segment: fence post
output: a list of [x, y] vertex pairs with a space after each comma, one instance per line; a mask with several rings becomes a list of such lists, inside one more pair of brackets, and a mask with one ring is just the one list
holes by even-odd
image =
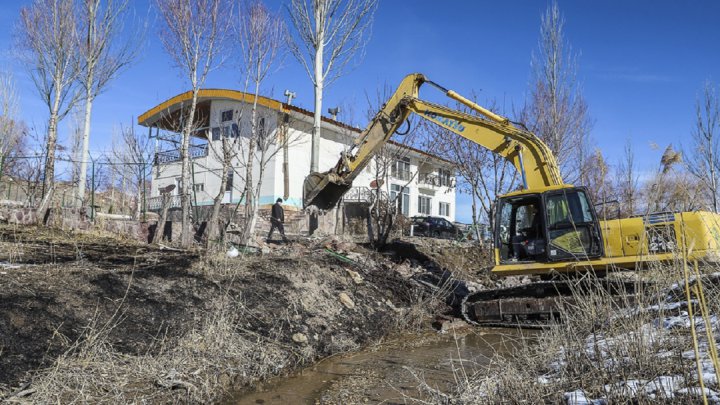
[[146, 220], [146, 214], [147, 208], [146, 203], [147, 205], [146, 199], [147, 201], [146, 192], [147, 194], [146, 187], [146, 180], [145, 165], [143, 164], [141, 169], [142, 171], [142, 214], [143, 222], [147, 221]]
[[91, 158], [91, 171], [92, 169], [91, 180], [92, 184], [91, 191], [91, 205], [90, 209], [91, 215], [91, 221], [95, 222], [94, 221], [95, 217], [95, 203], [94, 205], [95, 199], [95, 160]]

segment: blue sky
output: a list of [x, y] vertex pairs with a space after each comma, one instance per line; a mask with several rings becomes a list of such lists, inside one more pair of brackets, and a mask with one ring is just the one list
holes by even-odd
[[[565, 36], [578, 56], [578, 74], [594, 125], [592, 135], [612, 164], [618, 161], [627, 138], [634, 145], [640, 170], [653, 171], [665, 146], [689, 143], [696, 97], [705, 79], [720, 81], [720, 1], [579, 1], [561, 0], [558, 5], [565, 19]], [[540, 16], [547, 6], [547, 1], [483, 1], [381, 0], [364, 60], [326, 90], [325, 108], [338, 105], [354, 112], [354, 117], [338, 117], [363, 127], [367, 94], [374, 96], [377, 89], [385, 85], [395, 86], [407, 73], [420, 72], [437, 82], [464, 94], [478, 92], [480, 102], [494, 98], [509, 111], [523, 102], [530, 78], [530, 56], [537, 46]], [[150, 27], [147, 42], [138, 61], [112, 84], [97, 100], [94, 108], [91, 149], [97, 151], [107, 149], [113, 127], [121, 123], [127, 125], [137, 116], [162, 101], [188, 88], [164, 52], [158, 40], [156, 27]], [[0, 5], [0, 68], [13, 71], [21, 93], [22, 117], [32, 125], [44, 129], [46, 114], [22, 66], [17, 63], [10, 49], [20, 7], [30, 1], [2, 1]], [[287, 56], [282, 69], [268, 79], [263, 90], [266, 95], [280, 98], [285, 89], [294, 90], [298, 96], [294, 103], [310, 110], [313, 105], [313, 91], [307, 76], [292, 56]], [[210, 75], [205, 87], [238, 88], [240, 79], [239, 70], [229, 64]], [[470, 217], [465, 198], [459, 198], [458, 219], [467, 221]], [[144, 0], [134, 3], [138, 16], [147, 13], [148, 2]], [[282, 10], [281, 1], [273, 0], [267, 3], [271, 9]], [[650, 143], [660, 144], [660, 150], [651, 150]], [[67, 123], [63, 123], [60, 130], [67, 131]]]

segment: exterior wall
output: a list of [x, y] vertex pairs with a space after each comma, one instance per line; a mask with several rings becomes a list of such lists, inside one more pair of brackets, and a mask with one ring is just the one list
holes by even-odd
[[[410, 171], [413, 176], [409, 181], [391, 176], [382, 189], [389, 195], [393, 184], [408, 187], [410, 194], [409, 203], [409, 216], [418, 215], [418, 195], [431, 197], [431, 208], [430, 215], [439, 216], [439, 202], [450, 203], [450, 213], [443, 216], [453, 222], [455, 218], [455, 188], [424, 183], [417, 172], [436, 172], [439, 167], [450, 169], [449, 163], [425, 154], [396, 146], [389, 146], [410, 159]], [[289, 198], [285, 201], [285, 205], [302, 208], [303, 185], [304, 180], [310, 169], [312, 117], [296, 111], [291, 111], [287, 130], [288, 140], [288, 157]], [[326, 171], [336, 164], [342, 151], [349, 148], [357, 132], [323, 121], [323, 131], [320, 146], [319, 171]], [[203, 184], [205, 190], [197, 192], [197, 205], [210, 205], [219, 188], [221, 163], [215, 159], [211, 149], [206, 157], [195, 158], [195, 184]], [[273, 150], [269, 153], [275, 153], [266, 166], [259, 201], [261, 205], [273, 203], [277, 198], [285, 195], [283, 163], [283, 150]], [[156, 166], [152, 190], [152, 196], [159, 196], [158, 189], [175, 183], [175, 179], [180, 177], [180, 161], [162, 165], [159, 177]], [[225, 100], [213, 100], [211, 106], [210, 127], [217, 127], [221, 125], [220, 120], [221, 112], [227, 110], [239, 111], [242, 106], [241, 102]], [[372, 161], [364, 171], [354, 180], [354, 187], [369, 187], [371, 182], [375, 177], [375, 161]], [[267, 131], [279, 131], [278, 122], [283, 114], [258, 106], [266, 120]], [[237, 203], [244, 187], [236, 174], [231, 201]], [[249, 109], [246, 105], [241, 123], [240, 132], [249, 131]], [[254, 179], [257, 180], [260, 166], [254, 165]], [[221, 141], [211, 141], [220, 148]], [[247, 143], [243, 142], [241, 147], [247, 147]]]
[[[194, 197], [197, 201], [197, 205], [211, 205], [220, 188], [222, 166], [221, 157], [213, 150], [222, 151], [222, 140], [210, 140], [214, 147], [208, 146], [208, 156], [193, 158], [194, 176], [194, 185], [202, 184], [203, 190], [197, 190]], [[241, 110], [242, 104], [238, 102], [225, 100], [214, 100], [211, 105], [210, 128], [220, 128], [232, 124], [231, 122], [221, 123], [221, 112], [231, 110], [236, 114], [242, 113], [239, 125], [239, 133], [241, 137], [237, 145], [239, 149], [244, 150], [248, 147], [248, 139], [241, 136], [250, 132], [250, 107], [246, 105], [245, 110]], [[268, 161], [266, 165], [260, 192], [259, 201], [261, 205], [273, 203], [279, 195], [275, 194], [275, 188], [278, 181], [282, 184], [282, 176], [278, 177], [276, 165], [278, 157], [276, 153]], [[181, 176], [181, 161], [154, 166], [154, 175], [151, 196], [159, 196], [159, 189], [175, 183]], [[244, 187], [245, 166], [239, 158], [235, 158], [232, 163], [236, 168], [236, 172], [233, 176], [233, 189], [225, 194], [223, 202], [228, 203], [239, 203]], [[265, 119], [265, 127], [268, 132], [269, 136], [273, 136], [277, 126], [277, 113], [259, 105], [258, 110], [258, 116]], [[253, 164], [253, 180], [256, 185], [260, 174], [260, 163], [256, 160]], [[275, 151], [272, 146], [266, 153], [271, 156]], [[177, 187], [173, 193], [179, 193]]]

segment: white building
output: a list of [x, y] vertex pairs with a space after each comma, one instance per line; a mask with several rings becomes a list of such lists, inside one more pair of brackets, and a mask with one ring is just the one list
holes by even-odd
[[[302, 208], [303, 182], [310, 171], [311, 137], [313, 117], [311, 112], [273, 99], [258, 97], [258, 125], [269, 140], [287, 139], [288, 143], [276, 142], [256, 153], [265, 156], [265, 164], [261, 165], [257, 159], [253, 164], [253, 177], [256, 182], [263, 168], [261, 189], [258, 200], [261, 206], [274, 203], [277, 198], [284, 198], [286, 206]], [[217, 150], [221, 150], [222, 137], [237, 141], [236, 149], [247, 148], [250, 125], [250, 111], [254, 96], [234, 90], [206, 89], [199, 92], [196, 120], [198, 128], [194, 134], [191, 150], [193, 173], [193, 204], [200, 206], [211, 205], [219, 190], [222, 165]], [[401, 212], [406, 216], [426, 215], [441, 216], [451, 221], [455, 219], [455, 179], [451, 163], [435, 156], [391, 141], [388, 146], [394, 157], [386, 181], [381, 182], [386, 195], [397, 199]], [[192, 93], [186, 91], [152, 108], [139, 117], [139, 124], [149, 128], [151, 136], [161, 136], [179, 132], [181, 109], [188, 108]], [[341, 152], [348, 149], [361, 130], [324, 116], [320, 151], [319, 170], [326, 171], [337, 163]], [[166, 150], [157, 150], [153, 168], [152, 197], [158, 197], [160, 189], [172, 184], [176, 185], [174, 194], [180, 191], [181, 164], [178, 146], [159, 141], [159, 148], [165, 146]], [[379, 166], [376, 159], [354, 180], [353, 187], [345, 196], [345, 202], [362, 202], [368, 193]], [[235, 204], [242, 202], [245, 168], [241, 158], [236, 158], [233, 163], [235, 172], [225, 192], [223, 202]], [[150, 209], [158, 209], [157, 198], [148, 205]], [[179, 198], [172, 204], [179, 207]]]

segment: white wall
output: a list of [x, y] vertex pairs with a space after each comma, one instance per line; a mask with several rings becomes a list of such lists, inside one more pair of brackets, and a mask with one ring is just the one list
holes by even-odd
[[[302, 207], [303, 183], [310, 169], [312, 118], [300, 112], [291, 111], [288, 132], [289, 199], [286, 204]], [[323, 121], [319, 167], [320, 171], [326, 171], [336, 164], [342, 151], [348, 149], [357, 133]], [[455, 216], [455, 188], [421, 184], [416, 174], [407, 186], [410, 192], [409, 216], [418, 215], [418, 195], [428, 195], [431, 199], [431, 215], [439, 217], [439, 202], [446, 202], [450, 204], [450, 214], [444, 217], [454, 222]], [[221, 163], [216, 160], [210, 150], [208, 157], [195, 159], [195, 182], [204, 184], [204, 191], [196, 193], [199, 205], [210, 204], [219, 187]], [[267, 164], [259, 200], [261, 204], [271, 203], [284, 194], [283, 164], [283, 153], [281, 148]], [[410, 157], [411, 172], [415, 174], [421, 164], [436, 171], [438, 167], [450, 167], [447, 162], [413, 151], [407, 151], [406, 155]], [[159, 178], [154, 178], [152, 195], [158, 196], [158, 188], [175, 183], [175, 178], [180, 176], [180, 162], [164, 165]], [[241, 102], [227, 100], [212, 100], [210, 127], [220, 126], [220, 115], [222, 111], [230, 109], [240, 111]], [[354, 187], [369, 187], [370, 183], [375, 177], [374, 169], [375, 165], [373, 161], [354, 181]], [[277, 131], [278, 120], [283, 116], [260, 105], [262, 114], [266, 119], [266, 128], [270, 131]], [[237, 202], [242, 192], [243, 186], [241, 179], [236, 175], [234, 183], [233, 202]], [[249, 118], [250, 110], [247, 106], [243, 112], [241, 132], [249, 130]], [[389, 183], [382, 185], [389, 196], [391, 184], [404, 185], [408, 182], [390, 177]], [[257, 162], [254, 166], [254, 177], [256, 181], [259, 168]], [[246, 142], [242, 142], [240, 147], [247, 147]], [[215, 141], [219, 150], [221, 141]]]

